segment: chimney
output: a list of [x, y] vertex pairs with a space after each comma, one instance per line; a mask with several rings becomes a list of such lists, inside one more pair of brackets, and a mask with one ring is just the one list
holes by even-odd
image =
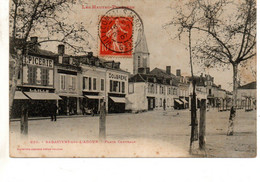
[[72, 64], [73, 62], [73, 58], [71, 56], [69, 59], [69, 64], [73, 65]]
[[33, 43], [37, 43], [38, 41], [38, 37], [36, 36], [32, 37], [31, 38], [31, 42]]
[[171, 66], [166, 66], [166, 73], [170, 75], [171, 73]]
[[88, 52], [88, 57], [93, 57], [93, 52]]
[[65, 51], [65, 46], [63, 44], [59, 44], [61, 45], [58, 45], [58, 54], [60, 55], [64, 55]]
[[181, 71], [182, 70], [178, 69], [176, 71], [176, 76], [181, 76]]
[[35, 50], [39, 49], [38, 38], [39, 37], [35, 36], [30, 38], [31, 40], [32, 48]]

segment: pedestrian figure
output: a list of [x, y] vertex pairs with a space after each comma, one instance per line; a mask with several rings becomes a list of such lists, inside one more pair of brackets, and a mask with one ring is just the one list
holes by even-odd
[[166, 100], [164, 98], [163, 103], [163, 109], [166, 110]]
[[57, 119], [56, 120], [57, 111], [57, 107], [56, 103], [53, 103], [50, 108], [51, 110], [51, 121], [56, 121]]
[[234, 125], [234, 120], [236, 112], [234, 108], [234, 106], [232, 106], [230, 110], [230, 115], [228, 129], [227, 135], [229, 136], [233, 135]]

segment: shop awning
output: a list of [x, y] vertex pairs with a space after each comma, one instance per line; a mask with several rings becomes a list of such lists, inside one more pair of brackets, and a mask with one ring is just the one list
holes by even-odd
[[19, 91], [15, 91], [15, 94], [14, 99], [17, 100], [29, 100], [29, 98], [22, 93], [24, 92]]
[[57, 94], [53, 93], [46, 93], [30, 92], [25, 92], [26, 95], [33, 100], [61, 100], [61, 99]]
[[184, 99], [180, 99], [184, 104], [189, 103]]
[[184, 104], [178, 99], [173, 100], [180, 104]]
[[124, 97], [112, 97], [110, 96], [111, 99], [116, 103], [126, 103], [126, 101]]
[[58, 93], [59, 96], [68, 97], [76, 97], [83, 98], [84, 96], [74, 94], [66, 93]]
[[99, 96], [91, 95], [85, 95], [86, 98], [91, 99], [103, 99], [103, 96]]

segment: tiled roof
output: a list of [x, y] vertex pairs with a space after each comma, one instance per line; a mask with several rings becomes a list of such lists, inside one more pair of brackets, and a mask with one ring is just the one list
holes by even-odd
[[252, 82], [250, 83], [249, 83], [245, 85], [238, 87], [238, 89], [256, 89], [256, 82]]
[[[194, 79], [196, 82], [196, 85], [199, 86], [205, 86], [203, 87], [207, 86], [205, 84], [205, 77], [201, 76], [194, 76]], [[192, 77], [189, 77], [189, 81], [192, 81], [193, 79]]]
[[156, 67], [156, 68], [153, 69], [150, 73], [159, 77], [165, 78], [168, 79], [172, 79], [174, 84], [176, 85], [178, 84], [178, 80], [174, 74], [167, 74], [166, 71]]

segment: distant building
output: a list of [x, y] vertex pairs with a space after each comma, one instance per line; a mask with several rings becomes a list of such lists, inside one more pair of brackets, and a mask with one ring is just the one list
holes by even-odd
[[257, 101], [256, 97], [257, 93], [256, 86], [256, 82], [252, 82], [245, 85], [238, 87], [237, 92], [237, 103], [238, 107], [242, 107], [246, 109], [246, 110], [250, 110], [256, 107], [256, 101]]
[[[134, 112], [151, 110], [158, 109], [162, 109], [173, 108], [174, 106], [175, 99], [179, 99], [177, 93], [177, 81], [175, 77], [171, 73], [170, 67], [166, 67], [166, 71], [156, 68], [150, 72], [150, 64], [149, 53], [145, 35], [141, 36], [139, 32], [138, 39], [139, 44], [136, 47], [133, 54], [133, 75], [129, 79], [129, 84], [128, 91], [129, 95], [127, 97], [126, 109]], [[181, 101], [178, 102], [182, 103]]]
[[197, 99], [196, 102], [196, 107], [199, 108], [200, 108], [200, 104], [202, 99], [206, 99], [207, 101], [207, 94], [206, 81], [205, 76], [204, 78], [202, 73], [200, 76], [189, 77], [189, 93], [190, 97], [189, 106], [191, 109], [191, 99], [193, 95], [193, 83], [191, 82], [195, 81], [196, 87], [195, 85], [196, 99]]
[[181, 75], [181, 71], [182, 70], [178, 69], [176, 71], [176, 78], [178, 82], [178, 94], [180, 101], [184, 102], [183, 103], [181, 107], [185, 108], [189, 108], [189, 79], [187, 76], [183, 76]]

